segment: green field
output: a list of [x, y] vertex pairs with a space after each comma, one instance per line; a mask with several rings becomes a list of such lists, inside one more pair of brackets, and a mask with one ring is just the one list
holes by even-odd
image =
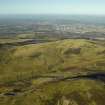
[[[81, 39], [66, 39], [64, 40], [57, 41], [35, 44], [30, 44], [26, 45], [14, 46], [2, 45], [0, 48], [0, 105], [104, 105], [105, 103], [105, 78], [93, 78], [95, 79], [88, 77], [84, 78], [84, 77], [81, 78], [77, 76], [84, 76], [89, 75], [93, 73], [104, 73], [105, 71], [105, 43], [101, 41]], [[10, 43], [14, 43], [12, 42], [9, 40]], [[76, 79], [74, 78], [72, 77], [76, 77]]]

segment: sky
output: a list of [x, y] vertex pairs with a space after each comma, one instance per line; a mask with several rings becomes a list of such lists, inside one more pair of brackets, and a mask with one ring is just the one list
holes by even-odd
[[105, 15], [105, 0], [0, 0], [0, 14], [84, 14], [101, 15]]

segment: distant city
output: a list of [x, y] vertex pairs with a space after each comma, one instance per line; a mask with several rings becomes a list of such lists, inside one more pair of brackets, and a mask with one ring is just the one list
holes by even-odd
[[72, 15], [71, 16], [67, 15], [33, 15], [21, 15], [23, 16], [18, 15], [14, 16], [8, 16], [4, 18], [3, 17], [2, 15], [0, 18], [0, 37], [17, 36], [21, 34], [36, 34], [46, 36], [58, 37], [59, 36], [61, 38], [95, 38], [105, 38], [105, 25], [104, 20], [105, 20], [104, 16], [92, 16]]

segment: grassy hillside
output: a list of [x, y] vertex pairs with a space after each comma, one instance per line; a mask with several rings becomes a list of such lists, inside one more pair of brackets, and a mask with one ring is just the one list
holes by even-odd
[[[104, 99], [105, 95], [105, 89], [104, 78], [99, 77], [101, 78], [95, 77], [94, 79], [90, 78], [82, 78], [78, 77], [81, 75], [85, 75], [93, 73], [105, 72], [105, 45], [103, 42], [87, 40], [83, 39], [69, 39], [65, 40], [53, 42], [51, 42], [40, 44], [33, 44], [21, 46], [9, 47], [9, 48], [4, 46], [0, 48], [0, 100], [0, 105], [104, 105], [105, 103]], [[66, 78], [69, 77], [69, 79], [63, 79]], [[72, 78], [72, 77], [76, 77], [77, 78]]]
[[66, 40], [53, 42], [42, 44], [31, 45], [21, 46], [14, 48], [8, 50], [10, 51], [1, 51], [1, 53], [3, 52], [1, 59], [0, 65], [0, 75], [6, 75], [11, 76], [11, 72], [14, 76], [14, 74], [21, 73], [33, 72], [38, 73], [49, 73], [64, 72], [68, 72], [73, 71], [73, 72], [81, 70], [81, 71], [94, 70], [98, 70], [100, 71], [105, 69], [105, 46], [98, 43], [94, 41], [85, 40], [79, 39], [75, 40]]
[[105, 98], [104, 100], [105, 94], [105, 87], [103, 83], [97, 82], [90, 80], [79, 80], [75, 81], [67, 81], [56, 83], [50, 83], [45, 85], [39, 86], [39, 88], [32, 92], [30, 92], [24, 95], [12, 96], [5, 96], [1, 98], [0, 99], [0, 105], [104, 105], [105, 103]]

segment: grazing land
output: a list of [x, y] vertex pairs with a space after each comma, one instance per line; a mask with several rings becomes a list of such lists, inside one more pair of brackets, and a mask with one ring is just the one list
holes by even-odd
[[[33, 43], [23, 44], [24, 43], [17, 44], [15, 43], [24, 42], [24, 38], [23, 40], [8, 39], [10, 40], [5, 39], [7, 40], [2, 40], [0, 46], [0, 105], [104, 105], [105, 101], [104, 96], [105, 98], [105, 42], [103, 41], [98, 40], [80, 39], [68, 39], [60, 40], [58, 41], [54, 40], [50, 42], [47, 41], [42, 43]], [[27, 40], [25, 39], [26, 43], [27, 43]]]

